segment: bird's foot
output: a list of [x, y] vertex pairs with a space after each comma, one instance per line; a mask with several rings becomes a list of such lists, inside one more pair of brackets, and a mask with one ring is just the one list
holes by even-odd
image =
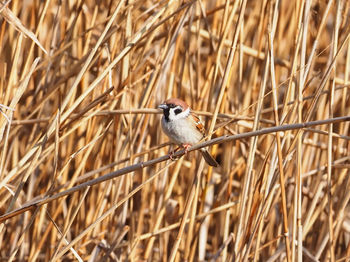
[[169, 158], [173, 161], [174, 161], [178, 158], [176, 157], [174, 157], [174, 155], [176, 152], [177, 151], [180, 149], [179, 147], [177, 148], [176, 149], [171, 151], [169, 154]]
[[190, 144], [182, 144], [182, 146], [185, 150], [185, 154], [187, 154], [189, 149], [192, 145]]

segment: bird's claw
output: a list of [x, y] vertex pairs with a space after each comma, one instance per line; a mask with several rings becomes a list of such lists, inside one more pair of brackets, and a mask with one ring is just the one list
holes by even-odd
[[192, 145], [190, 144], [183, 144], [182, 146], [185, 150], [185, 154], [189, 153], [188, 152], [188, 151]]
[[[179, 150], [180, 148], [179, 146], [178, 148], [174, 150], [169, 153], [169, 157], [172, 161], [176, 161], [174, 160], [178, 159], [178, 157], [174, 157], [175, 152]], [[189, 149], [192, 145], [190, 144], [182, 144], [182, 146], [185, 150], [185, 154], [187, 154]]]
[[176, 157], [174, 157], [174, 151], [173, 151], [169, 153], [169, 158], [173, 161], [177, 160], [176, 159]]
[[178, 158], [176, 157], [174, 157], [175, 152], [179, 150], [179, 148], [178, 148], [174, 150], [172, 150], [169, 154], [169, 158], [173, 161], [174, 161]]

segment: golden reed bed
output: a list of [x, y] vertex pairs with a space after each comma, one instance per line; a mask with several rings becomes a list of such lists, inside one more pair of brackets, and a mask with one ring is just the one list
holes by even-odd
[[[170, 1], [54, 0], [40, 1], [2, 0], [0, 8], [0, 261], [339, 261], [348, 261], [350, 257], [350, 146], [349, 142], [350, 90], [350, 2], [345, 0], [246, 1], [202, 0]], [[209, 167], [195, 150], [175, 161], [168, 160], [169, 144], [160, 127], [161, 112], [156, 106], [169, 97], [184, 99], [205, 123], [209, 141], [196, 145], [192, 150], [210, 144], [209, 151], [221, 165], [216, 168]]]

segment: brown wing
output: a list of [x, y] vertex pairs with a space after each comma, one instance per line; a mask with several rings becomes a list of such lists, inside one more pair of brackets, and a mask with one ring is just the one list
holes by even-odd
[[194, 120], [196, 127], [198, 130], [199, 131], [203, 134], [203, 138], [205, 135], [205, 129], [203, 124], [197, 115], [191, 112], [189, 116], [192, 117], [193, 121]]

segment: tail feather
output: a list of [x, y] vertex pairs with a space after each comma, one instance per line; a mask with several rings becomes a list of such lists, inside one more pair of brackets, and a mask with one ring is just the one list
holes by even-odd
[[217, 162], [211, 155], [207, 150], [208, 149], [201, 149], [201, 152], [205, 160], [210, 166], [217, 167], [219, 164]]

